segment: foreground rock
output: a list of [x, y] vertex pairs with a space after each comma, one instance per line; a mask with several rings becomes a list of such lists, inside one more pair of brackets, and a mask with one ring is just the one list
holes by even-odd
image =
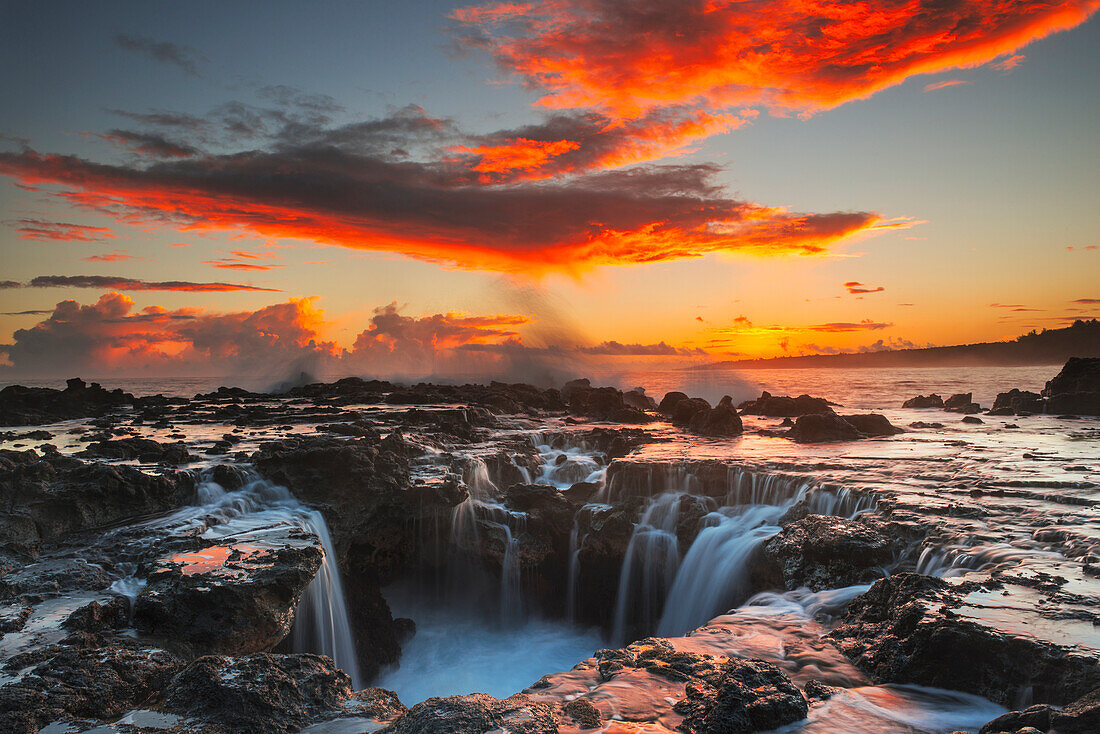
[[647, 413], [652, 401], [645, 399], [644, 393], [633, 392], [628, 396], [618, 389], [610, 387], [593, 388], [588, 378], [567, 382], [561, 392], [562, 398], [567, 402], [569, 411], [572, 415], [619, 423], [637, 424], [653, 422], [654, 417]]
[[295, 732], [312, 723], [351, 713], [381, 721], [389, 721], [403, 713], [405, 708], [393, 693], [378, 688], [352, 692], [350, 678], [326, 657], [308, 654], [280, 655], [258, 654], [240, 658], [209, 656], [197, 659], [173, 678], [167, 688], [162, 710], [188, 718], [189, 722], [242, 734], [257, 734]]
[[966, 597], [973, 592], [980, 599], [989, 592], [1000, 593], [997, 583], [951, 585], [941, 579], [903, 572], [875, 583], [868, 592], [853, 601], [841, 623], [829, 634], [841, 651], [877, 682], [913, 683], [973, 693], [1004, 705], [1026, 694], [1038, 702], [1065, 704], [1100, 686], [1100, 662], [1095, 655], [1064, 648], [1032, 635], [1005, 632], [979, 623], [974, 615], [980, 613]]
[[78, 378], [67, 380], [67, 389], [35, 388], [13, 385], [0, 390], [0, 426], [37, 425], [53, 423], [72, 419], [102, 416], [115, 409], [134, 404], [134, 396], [119, 389], [108, 391], [95, 382], [90, 386]]
[[316, 537], [304, 534], [298, 537], [266, 538], [265, 542], [210, 546], [194, 552], [180, 554], [159, 562], [148, 576], [148, 583], [136, 600], [133, 613], [135, 627], [147, 633], [180, 644], [199, 654], [215, 652], [236, 655], [270, 650], [288, 634], [302, 593], [315, 576], [324, 556]]
[[894, 560], [895, 545], [881, 530], [878, 523], [871, 519], [849, 520], [833, 516], [809, 515], [785, 526], [783, 530], [763, 545], [758, 563], [754, 569], [754, 587], [759, 588], [785, 587], [788, 591], [804, 586], [816, 591], [870, 582], [883, 576], [882, 567]]
[[1041, 394], [1047, 399], [1047, 412], [1058, 414], [1072, 414], [1100, 416], [1100, 358], [1070, 358], [1058, 374], [1047, 383]]
[[1094, 734], [1100, 730], [1100, 689], [1096, 689], [1061, 709], [1054, 708], [1048, 705], [1036, 705], [1020, 711], [1012, 711], [988, 723], [981, 728], [979, 734], [991, 734], [1012, 733], [1037, 730], [1046, 734]]
[[870, 437], [892, 436], [904, 431], [895, 427], [883, 415], [873, 414], [841, 416], [831, 413], [815, 413], [799, 416], [794, 425], [786, 435], [797, 443], [817, 443], [853, 440]]
[[480, 693], [470, 695], [430, 698], [416, 705], [392, 725], [382, 730], [381, 734], [481, 734], [495, 731], [516, 734], [557, 734], [561, 715], [555, 706], [535, 702], [523, 694], [517, 694], [502, 700]]
[[738, 435], [744, 431], [742, 421], [732, 403], [732, 397], [724, 396], [716, 407], [701, 410], [692, 415], [688, 423], [689, 430], [700, 435], [710, 437], [728, 437]]
[[761, 415], [771, 417], [796, 417], [809, 414], [820, 413], [831, 413], [833, 404], [822, 398], [812, 397], [804, 394], [797, 397], [781, 396], [774, 396], [764, 390], [759, 398], [741, 403], [739, 407], [744, 414]]
[[1014, 415], [1040, 413], [1044, 411], [1044, 404], [1041, 394], [1013, 389], [1009, 391], [998, 394], [989, 413], [993, 415]]
[[972, 393], [967, 393], [963, 394], [954, 394], [944, 401], [943, 410], [950, 412], [969, 414], [980, 412], [981, 408], [980, 405], [972, 400]]
[[921, 395], [910, 399], [903, 402], [902, 408], [913, 409], [928, 409], [937, 408], [942, 409], [944, 406], [944, 402], [941, 396], [933, 393], [927, 396]]

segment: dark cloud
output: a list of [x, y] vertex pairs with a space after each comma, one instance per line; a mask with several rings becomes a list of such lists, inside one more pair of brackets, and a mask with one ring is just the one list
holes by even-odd
[[843, 284], [849, 294], [865, 294], [882, 292], [886, 289], [883, 286], [873, 287], [868, 286], [856, 281], [850, 281]]
[[4, 224], [14, 227], [21, 238], [34, 240], [95, 242], [116, 237], [113, 230], [109, 228], [37, 219], [26, 219], [10, 220]]
[[[52, 310], [47, 309], [45, 310], [30, 310], [14, 312], [0, 312], [0, 315], [5, 316], [39, 315], [43, 315], [52, 313]], [[2, 281], [0, 283], [0, 288], [5, 287]]]
[[116, 46], [162, 63], [174, 65], [191, 75], [198, 75], [198, 61], [206, 61], [194, 49], [169, 42], [162, 42], [146, 37], [119, 33], [115, 37]]
[[589, 347], [582, 347], [577, 350], [585, 354], [612, 356], [705, 356], [707, 352], [698, 348], [692, 349], [672, 346], [662, 341], [655, 344], [624, 344], [617, 341], [605, 341], [598, 345]]
[[110, 108], [106, 110], [113, 114], [125, 117], [146, 125], [161, 127], [183, 128], [189, 130], [197, 130], [210, 125], [208, 121], [200, 117], [184, 113], [165, 111], [157, 111], [141, 113]]
[[122, 291], [177, 291], [200, 292], [257, 291], [264, 292], [282, 292], [276, 289], [241, 284], [225, 283], [200, 283], [184, 281], [150, 281], [114, 276], [84, 275], [71, 276], [55, 275], [37, 276], [26, 284], [13, 281], [0, 281], [0, 288], [59, 288], [64, 287], [110, 289]]
[[106, 140], [123, 146], [137, 153], [154, 157], [169, 158], [182, 158], [198, 155], [200, 151], [196, 148], [185, 143], [173, 141], [162, 135], [155, 133], [145, 133], [118, 129], [114, 129], [99, 137]]

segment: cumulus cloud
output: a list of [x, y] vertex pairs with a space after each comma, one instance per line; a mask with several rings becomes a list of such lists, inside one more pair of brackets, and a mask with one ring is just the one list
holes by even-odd
[[115, 44], [121, 48], [135, 53], [156, 61], [176, 66], [191, 75], [198, 75], [198, 62], [204, 59], [192, 48], [169, 42], [158, 41], [147, 37], [120, 33], [115, 36]]
[[36, 277], [26, 283], [14, 281], [0, 281], [0, 288], [55, 288], [64, 287], [110, 289], [118, 291], [169, 291], [202, 292], [255, 291], [266, 292], [281, 292], [276, 289], [240, 284], [217, 282], [200, 283], [185, 281], [151, 281], [115, 276], [81, 275], [72, 276], [54, 275], [45, 275]]
[[72, 223], [50, 221], [39, 219], [24, 219], [6, 221], [9, 226], [13, 226], [21, 238], [26, 239], [45, 241], [71, 241], [92, 242], [116, 237], [113, 230], [107, 227], [90, 226]]

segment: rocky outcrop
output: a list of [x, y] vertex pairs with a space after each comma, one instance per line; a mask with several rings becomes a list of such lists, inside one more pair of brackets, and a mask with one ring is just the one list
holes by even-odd
[[831, 516], [809, 515], [785, 526], [783, 530], [764, 544], [753, 569], [754, 588], [774, 588], [778, 586], [791, 590], [805, 586], [815, 591], [866, 583], [883, 576], [882, 567], [891, 562], [897, 549], [894, 542], [885, 534], [877, 521], [867, 518], [852, 520]]
[[34, 388], [12, 385], [0, 390], [0, 426], [40, 425], [81, 418], [102, 416], [112, 411], [134, 403], [134, 396], [119, 389], [108, 391], [95, 382], [90, 386], [78, 378], [68, 379], [66, 389]]
[[224, 729], [239, 734], [293, 733], [312, 723], [334, 718], [351, 710], [362, 716], [388, 722], [405, 712], [405, 708], [393, 693], [379, 689], [368, 689], [353, 693], [350, 678], [326, 657], [309, 654], [278, 655], [257, 654], [239, 658], [208, 656], [197, 659], [176, 675], [168, 685], [162, 709], [201, 724]]
[[87, 448], [76, 455], [87, 458], [98, 458], [112, 460], [137, 460], [144, 463], [161, 463], [176, 466], [194, 461], [196, 457], [192, 456], [183, 442], [167, 444], [148, 439], [130, 437], [121, 439], [99, 441], [89, 444]]
[[760, 731], [769, 731], [807, 718], [808, 704], [802, 693], [784, 673], [770, 663], [754, 660], [743, 660], [734, 658], [722, 665], [718, 675], [687, 684], [687, 697], [673, 708], [686, 716], [679, 729], [687, 734], [747, 734]]
[[566, 383], [561, 392], [562, 398], [568, 403], [568, 411], [573, 415], [611, 422], [637, 424], [652, 422], [655, 418], [646, 412], [647, 408], [636, 407], [640, 404], [647, 405], [636, 392], [628, 399], [624, 399], [624, 392], [611, 387], [594, 388], [586, 378]]
[[129, 466], [114, 466], [88, 462], [54, 453], [39, 454], [29, 450], [24, 452], [0, 451], [0, 544], [18, 552], [33, 555], [41, 541], [56, 538], [67, 533], [105, 526], [129, 517], [166, 511], [184, 504], [194, 491], [191, 475], [175, 472], [152, 476]]
[[709, 437], [727, 437], [739, 435], [744, 431], [742, 421], [732, 403], [731, 396], [724, 396], [716, 407], [700, 410], [691, 417], [688, 423], [689, 430], [694, 433]]
[[804, 394], [797, 397], [781, 396], [774, 396], [765, 390], [759, 398], [741, 403], [739, 407], [743, 414], [761, 415], [771, 417], [796, 417], [809, 414], [824, 413], [831, 413], [833, 404], [822, 398], [812, 397]]
[[17, 678], [0, 685], [0, 731], [16, 734], [35, 734], [50, 722], [67, 719], [114, 720], [158, 697], [172, 675], [183, 666], [183, 661], [171, 653], [142, 645], [134, 641], [118, 640], [109, 647], [54, 646], [17, 656], [6, 663], [6, 673], [23, 672]]
[[671, 416], [673, 424], [687, 427], [696, 414], [704, 411], [708, 411], [712, 408], [707, 401], [701, 398], [689, 398], [684, 400], [677, 402], [673, 408]]
[[1041, 704], [1029, 707], [1023, 710], [1009, 712], [986, 724], [981, 728], [979, 734], [991, 734], [1032, 732], [1036, 731], [1046, 734], [1094, 734], [1100, 730], [1100, 687], [1085, 695], [1061, 709]]
[[658, 407], [659, 412], [667, 416], [671, 416], [677, 404], [683, 400], [687, 400], [689, 396], [682, 392], [674, 391], [667, 393], [661, 401]]
[[133, 613], [134, 626], [148, 634], [184, 645], [198, 654], [219, 653], [238, 655], [270, 650], [289, 633], [301, 595], [315, 575], [323, 559], [323, 552], [315, 537], [303, 535], [264, 540], [264, 544], [215, 545], [160, 560], [150, 571], [147, 585], [135, 601]]
[[797, 443], [816, 443], [844, 441], [870, 437], [894, 435], [903, 431], [893, 426], [884, 416], [876, 414], [841, 416], [831, 413], [815, 413], [799, 416], [794, 426], [785, 434]]
[[1079, 358], [1075, 357], [1068, 360], [1059, 373], [1047, 383], [1041, 394], [1047, 399], [1047, 412], [1058, 414], [1071, 414], [1100, 416], [1100, 358]]
[[989, 413], [993, 415], [1012, 415], [1041, 413], [1045, 409], [1041, 394], [1020, 390], [1015, 388], [1010, 391], [998, 394]]
[[480, 692], [468, 695], [431, 698], [414, 706], [393, 724], [382, 730], [379, 734], [484, 734], [490, 732], [508, 732], [512, 734], [556, 734], [559, 730], [560, 713], [556, 706], [533, 701], [523, 693], [501, 700]]
[[1016, 700], [1027, 690], [1037, 702], [1065, 704], [1100, 686], [1100, 662], [1095, 657], [1056, 645], [1033, 636], [1006, 632], [980, 623], [973, 618], [980, 610], [967, 611], [965, 594], [984, 588], [975, 583], [952, 586], [941, 579], [909, 573], [902, 573], [879, 581], [849, 605], [845, 618], [829, 635], [846, 656], [878, 682], [912, 683], [973, 693], [1003, 704]]
[[903, 401], [902, 408], [913, 409], [928, 409], [937, 408], [942, 409], [944, 406], [944, 402], [941, 396], [933, 393], [927, 396], [922, 395]]
[[954, 394], [944, 401], [943, 410], [950, 412], [969, 414], [980, 412], [981, 408], [980, 405], [972, 400], [972, 393], [966, 393], [964, 394]]

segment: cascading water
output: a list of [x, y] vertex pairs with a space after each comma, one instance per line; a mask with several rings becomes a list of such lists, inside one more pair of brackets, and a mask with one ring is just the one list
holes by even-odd
[[668, 493], [655, 498], [646, 508], [641, 519], [636, 524], [624, 557], [617, 594], [612, 633], [613, 641], [626, 641], [628, 624], [639, 623], [645, 629], [650, 629], [654, 620], [658, 618], [680, 562], [679, 545], [676, 532], [680, 511], [681, 494]]
[[322, 565], [304, 593], [297, 609], [293, 634], [293, 651], [298, 652], [316, 652], [330, 656], [338, 667], [348, 674], [356, 691], [365, 685], [359, 669], [353, 632], [350, 623], [334, 545], [323, 516], [318, 511], [305, 511], [300, 519], [300, 526], [316, 535], [320, 540], [324, 553]]

